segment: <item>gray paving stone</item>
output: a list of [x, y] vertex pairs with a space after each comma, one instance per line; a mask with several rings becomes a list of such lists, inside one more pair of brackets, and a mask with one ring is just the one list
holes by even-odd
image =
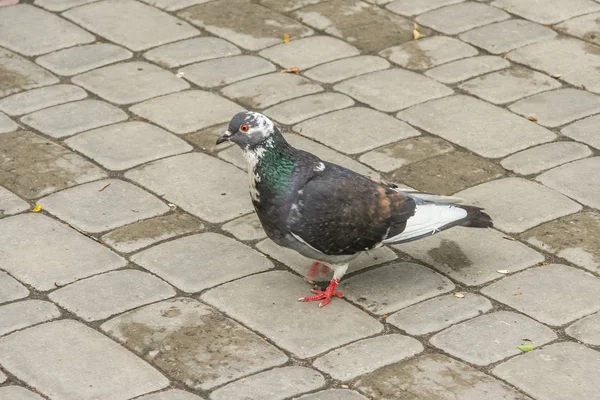
[[[122, 400], [169, 386], [169, 381], [162, 374], [105, 336], [78, 322], [71, 320], [62, 320], [44, 324], [0, 338], [0, 361], [7, 370], [51, 398], [55, 398], [79, 400], [85, 398]], [[72, 371], [77, 371], [76, 377]]]
[[[273, 264], [268, 259], [249, 247], [225, 236], [213, 233], [196, 234], [157, 245], [134, 255], [131, 260], [161, 277], [180, 289], [188, 293], [199, 292], [203, 290], [238, 278], [273, 268]], [[201, 260], [202, 268], [198, 270], [199, 260]], [[174, 270], [173, 265], [179, 266]]]
[[388, 61], [380, 57], [371, 55], [363, 55], [335, 61], [320, 65], [303, 72], [308, 78], [324, 83], [334, 83], [356, 76], [388, 68], [390, 64]]
[[168, 201], [177, 205], [190, 213], [210, 222], [221, 223], [248, 213], [253, 210], [247, 187], [240, 183], [247, 181], [246, 174], [234, 167], [213, 157], [198, 153], [193, 153], [173, 157], [148, 164], [125, 173], [126, 178], [130, 179], [163, 196]]
[[594, 13], [575, 18], [570, 19], [556, 26], [555, 29], [568, 35], [575, 36], [584, 40], [589, 41], [597, 45], [600, 45], [600, 35], [598, 35], [600, 12]]
[[484, 208], [492, 217], [497, 228], [504, 231], [514, 233], [522, 232], [535, 226], [553, 219], [574, 213], [580, 210], [581, 206], [564, 196], [537, 183], [514, 177], [510, 177], [486, 183], [461, 191], [455, 195], [468, 202]]
[[599, 136], [596, 129], [600, 123], [600, 115], [594, 116], [583, 119], [565, 127], [561, 131], [562, 134], [578, 141], [583, 142], [597, 149], [600, 149], [600, 134]]
[[401, 69], [391, 69], [367, 74], [353, 78], [335, 85], [334, 89], [346, 94], [381, 111], [388, 112], [393, 112], [430, 100], [450, 95], [453, 90], [431, 79], [419, 74]]
[[211, 0], [141, 0], [148, 4], [168, 11], [175, 11], [192, 6], [193, 5], [205, 3]]
[[182, 390], [176, 389], [170, 389], [161, 392], [157, 392], [139, 397], [134, 400], [203, 400], [203, 398]]
[[556, 90], [529, 97], [513, 104], [508, 108], [514, 112], [520, 114], [526, 117], [534, 116], [539, 124], [549, 127], [556, 127], [593, 114], [600, 112], [600, 96], [595, 95], [583, 90], [568, 88], [559, 90]]
[[44, 87], [13, 95], [0, 100], [0, 110], [9, 115], [14, 116], [26, 114], [45, 108], [69, 102], [83, 99], [87, 97], [86, 92], [78, 86], [62, 84], [52, 86]]
[[547, 399], [566, 400], [575, 398], [588, 399], [594, 399], [598, 397], [598, 390], [593, 380], [600, 365], [600, 353], [575, 343], [564, 342], [548, 346], [538, 351], [533, 351], [505, 362], [493, 369], [492, 373], [538, 399]]
[[463, 83], [459, 87], [467, 92], [490, 102], [497, 104], [501, 104], [510, 102], [545, 91], [555, 89], [561, 87], [560, 82], [544, 74], [525, 68], [516, 66], [511, 68], [482, 76]]
[[143, 101], [155, 97], [183, 90], [189, 88], [189, 84], [169, 72], [148, 63], [134, 61], [105, 67], [72, 77], [72, 82], [83, 87], [88, 90], [111, 102], [118, 104], [128, 104]]
[[0, 97], [6, 96], [26, 90], [59, 83], [59, 79], [44, 69], [25, 59], [7, 50], [0, 48]]
[[[116, 43], [124, 46], [134, 51], [139, 51], [164, 44], [198, 35], [199, 31], [186, 23], [154, 8], [132, 0], [104, 0], [72, 9], [62, 15], [87, 29]], [[136, 24], [130, 24], [133, 19]]]
[[600, 67], [600, 47], [574, 39], [562, 37], [537, 43], [509, 52], [508, 59], [520, 63], [556, 76], [560, 75], [561, 79], [576, 86], [584, 85], [587, 90], [600, 94], [600, 75], [597, 74]]
[[171, 68], [192, 63], [211, 59], [236, 55], [241, 53], [237, 47], [222, 39], [211, 37], [200, 37], [180, 41], [155, 48], [144, 53], [144, 58], [169, 68]]
[[277, 366], [285, 363], [288, 359], [284, 354], [264, 340], [244, 327], [211, 308], [189, 298], [176, 298], [143, 307], [114, 318], [103, 324], [101, 329], [117, 340], [190, 388], [206, 390], [244, 376]]
[[0, 46], [7, 48], [27, 56], [33, 56], [84, 43], [90, 43], [96, 39], [93, 35], [53, 14], [27, 4], [20, 4], [12, 7], [4, 7], [0, 9], [0, 23], [3, 27], [3, 32], [0, 38]]
[[359, 393], [355, 391], [347, 389], [337, 389], [329, 389], [306, 395], [296, 398], [296, 400], [367, 400], [367, 398], [363, 396]]
[[264, 231], [256, 213], [252, 213], [229, 222], [222, 226], [222, 229], [234, 235], [237, 239], [246, 241], [253, 240], [260, 240], [266, 238], [266, 234]]
[[0, 396], [5, 400], [44, 400], [41, 396], [25, 388], [13, 385], [8, 385], [10, 386], [0, 387]]
[[[0, 370], [0, 384], [5, 382], [7, 380], [7, 376]], [[2, 393], [1, 390], [3, 389], [0, 389], [0, 393]]]
[[433, 68], [425, 72], [426, 75], [442, 83], [449, 84], [460, 82], [474, 77], [480, 75], [506, 68], [511, 64], [501, 57], [483, 55], [483, 56], [473, 57], [456, 61]]
[[0, 185], [20, 196], [28, 199], [37, 198], [44, 195], [79, 184], [102, 178], [107, 175], [98, 167], [60, 146], [27, 131], [18, 131], [18, 132], [3, 134], [0, 143], [0, 155]]
[[[281, 42], [286, 33], [292, 38], [299, 38], [312, 35], [313, 31], [307, 27], [281, 14], [260, 5], [242, 0], [218, 0], [188, 8], [178, 13], [179, 16], [215, 35], [223, 38], [247, 50], [256, 51]], [[222, 12], [226, 7], [227, 13]]]
[[218, 153], [218, 157], [228, 162], [245, 171], [247, 171], [247, 161], [244, 156], [241, 150], [236, 146], [231, 146]]
[[52, 301], [87, 321], [92, 321], [104, 319], [116, 314], [147, 304], [175, 296], [176, 292], [170, 285], [148, 273], [135, 270], [119, 270], [81, 280], [53, 292], [48, 296]]
[[0, 306], [0, 336], [43, 322], [61, 317], [61, 311], [53, 304], [49, 302], [40, 300], [26, 300], [24, 301], [14, 302], [8, 305]]
[[493, 6], [507, 10], [511, 13], [542, 24], [554, 24], [576, 16], [589, 13], [600, 9], [600, 4], [594, 2], [590, 0], [576, 0], [566, 3], [554, 0], [544, 0], [534, 4], [526, 0], [497, 0], [491, 3]]
[[29, 208], [29, 204], [21, 199], [17, 196], [6, 189], [0, 186], [0, 217], [11, 215], [27, 210]]
[[372, 372], [382, 367], [404, 360], [422, 352], [424, 348], [420, 342], [410, 337], [398, 334], [390, 334], [362, 340], [332, 351], [316, 359], [313, 364], [314, 367], [329, 374], [333, 378], [343, 381], [347, 381], [355, 378], [361, 375]]
[[95, 129], [70, 138], [65, 141], [68, 146], [88, 156], [109, 170], [124, 170], [146, 162], [173, 155], [192, 151], [192, 146], [180, 139], [160, 128], [144, 122], [136, 121], [131, 121]]
[[445, 6], [462, 2], [464, 0], [426, 0], [418, 2], [415, 2], [411, 0], [396, 0], [386, 5], [386, 8], [398, 14], [408, 16], [412, 16], [424, 13], [431, 10], [439, 8]]
[[552, 39], [557, 35], [556, 32], [548, 28], [526, 20], [521, 20], [511, 19], [511, 20], [495, 23], [463, 33], [458, 37], [462, 40], [484, 49], [493, 54], [501, 54], [520, 47], [541, 41]]
[[[362, 107], [353, 107], [337, 111], [308, 120], [294, 126], [293, 130], [333, 148], [346, 154], [356, 154], [391, 143], [397, 140], [419, 135], [418, 131], [406, 124], [380, 112]], [[349, 131], [355, 135], [348, 135]]]
[[52, 11], [64, 11], [70, 8], [89, 3], [96, 0], [35, 0], [34, 3], [35, 5], [46, 9]]
[[512, 155], [501, 162], [502, 166], [506, 169], [511, 170], [519, 174], [527, 175], [541, 172], [550, 168], [576, 160], [587, 157], [593, 153], [587, 146], [579, 143], [568, 141], [559, 141], [531, 148]]
[[6, 273], [0, 270], [0, 304], [3, 303], [27, 297], [29, 293], [28, 289], [16, 280]]
[[428, 12], [417, 17], [416, 21], [421, 24], [446, 34], [453, 35], [485, 25], [510, 18], [509, 14], [503, 11], [485, 4], [473, 2], [465, 2], [451, 5]]
[[221, 90], [224, 95], [234, 100], [251, 109], [262, 109], [290, 99], [323, 91], [322, 87], [305, 78], [295, 74], [281, 73], [273, 73], [250, 79], [227, 86]]
[[329, 93], [321, 93], [290, 100], [269, 108], [264, 111], [266, 115], [275, 120], [286, 125], [290, 125], [298, 123], [304, 120], [334, 111], [350, 107], [354, 105], [354, 101], [350, 98], [344, 95], [337, 93]]
[[507, 111], [471, 97], [462, 95], [456, 95], [413, 107], [405, 111], [400, 112], [397, 117], [452, 142], [468, 149], [484, 157], [496, 158], [505, 156], [512, 153], [535, 145], [553, 140], [556, 136], [551, 132], [525, 119], [514, 115]]
[[401, 45], [386, 49], [379, 53], [382, 56], [399, 65], [404, 68], [415, 70], [423, 70], [463, 58], [475, 56], [478, 52], [475, 48], [465, 43], [453, 38], [442, 36], [434, 36], [419, 40], [408, 42]]
[[580, 341], [590, 345], [599, 346], [600, 344], [600, 313], [596, 313], [577, 321], [568, 327], [565, 332], [570, 336]]
[[275, 400], [297, 395], [318, 389], [325, 385], [325, 380], [321, 374], [309, 368], [297, 366], [290, 366], [288, 367], [277, 368], [236, 381], [214, 391], [210, 396], [211, 400], [242, 400], [246, 399], [267, 400]]
[[[46, 291], [69, 283], [79, 279], [125, 266], [127, 261], [101, 245], [69, 228], [45, 216], [37, 214], [24, 214], [0, 220], [0, 263], [6, 271], [21, 281], [32, 286], [41, 291]], [[31, 251], [32, 238], [35, 238], [35, 252]]]
[[433, 336], [430, 340], [431, 344], [454, 356], [476, 365], [487, 365], [521, 353], [518, 346], [524, 344], [532, 345], [536, 348], [557, 339], [557, 335], [550, 329], [520, 314], [506, 311], [500, 311], [478, 317], [473, 319], [453, 326]]
[[293, 11], [297, 9], [305, 6], [319, 3], [319, 2], [323, 0], [260, 0], [259, 3], [273, 9], [275, 9], [280, 12], [286, 12]]
[[[600, 157], [594, 157], [576, 161], [560, 166], [548, 171], [537, 177], [537, 180], [545, 185], [574, 199], [588, 206], [600, 209], [600, 175], [593, 173], [587, 174], [588, 171], [597, 171], [600, 166]], [[585, 179], [582, 179], [582, 173], [585, 173]]]
[[428, 263], [441, 272], [462, 283], [471, 286], [479, 285], [501, 277], [497, 270], [506, 269], [512, 272], [524, 269], [544, 260], [543, 255], [518, 242], [504, 239], [504, 235], [492, 229], [473, 229], [457, 227], [421, 240], [394, 246], [396, 248], [423, 262]]
[[[483, 289], [482, 293], [489, 296], [534, 318], [541, 322], [555, 326], [563, 325], [600, 310], [600, 281], [593, 275], [574, 268], [558, 264], [533, 268], [505, 278]], [[518, 296], [514, 296], [514, 292], [523, 292]]]
[[12, 132], [18, 129], [19, 127], [16, 123], [12, 121], [9, 117], [4, 114], [0, 112], [0, 134], [10, 132]]
[[338, 59], [357, 55], [360, 53], [358, 49], [341, 40], [328, 36], [314, 36], [283, 43], [263, 50], [258, 54], [276, 63], [285, 68], [296, 67], [302, 70], [321, 64]]
[[470, 293], [465, 293], [464, 297], [460, 298], [453, 295], [445, 295], [434, 298], [404, 309], [392, 315], [386, 319], [387, 322], [401, 329], [411, 335], [422, 335], [438, 331], [452, 325], [477, 316], [487, 312], [492, 309], [492, 303], [485, 297]]
[[180, 70], [186, 79], [201, 87], [214, 87], [223, 85], [254, 77], [255, 76], [273, 72], [276, 70], [275, 66], [266, 60], [256, 56], [242, 55], [230, 57], [214, 59], [190, 65]]
[[119, 122], [127, 119], [128, 117], [126, 113], [118, 108], [99, 100], [88, 99], [47, 108], [27, 115], [21, 118], [22, 122], [39, 131], [52, 137], [59, 138], [73, 135], [80, 132]]
[[472, 399], [501, 400], [529, 400], [530, 398], [518, 392], [509, 386], [465, 364], [441, 354], [427, 354], [402, 363], [397, 363], [383, 368], [365, 376], [357, 381], [356, 387], [367, 395], [373, 396], [377, 399], [414, 399], [429, 398], [438, 400]]
[[164, 240], [177, 236], [204, 230], [204, 225], [195, 218], [188, 214], [175, 213], [166, 215], [140, 221], [114, 230], [102, 237], [102, 241], [114, 249], [121, 252], [128, 253], [138, 250]]
[[182, 137], [197, 149], [203, 152], [211, 155], [215, 155], [220, 151], [227, 148], [236, 146], [235, 144], [229, 141], [217, 145], [216, 140], [228, 129], [228, 123], [217, 125], [198, 131], [183, 135]]
[[[215, 288], [203, 294], [201, 298], [252, 329], [268, 337], [275, 343], [302, 358], [310, 357], [339, 346], [380, 332], [384, 327], [374, 319], [350, 304], [340, 299], [336, 299], [322, 310], [315, 304], [298, 302], [298, 298], [306, 296], [309, 288], [301, 279], [288, 272], [280, 271], [273, 271], [244, 278]], [[329, 331], [327, 335], [320, 335], [315, 341], [314, 326], [324, 326], [334, 318], [336, 322], [336, 329]]]
[[132, 57], [131, 52], [118, 46], [108, 43], [99, 43], [82, 46], [78, 46], [48, 54], [37, 58], [36, 62], [40, 65], [59, 75], [66, 76], [70, 76], [107, 65], [128, 59]]

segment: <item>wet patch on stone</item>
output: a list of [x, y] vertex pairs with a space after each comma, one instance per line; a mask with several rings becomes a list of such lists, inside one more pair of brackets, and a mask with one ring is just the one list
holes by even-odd
[[57, 83], [60, 81], [55, 76], [43, 69], [12, 52], [0, 48], [0, 98], [11, 94], [38, 87]]

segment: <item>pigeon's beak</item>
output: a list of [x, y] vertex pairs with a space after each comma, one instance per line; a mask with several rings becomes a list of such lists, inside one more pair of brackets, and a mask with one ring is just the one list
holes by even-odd
[[230, 131], [226, 131], [222, 136], [217, 139], [216, 144], [217, 145], [218, 145], [226, 141], [228, 141], [232, 134]]

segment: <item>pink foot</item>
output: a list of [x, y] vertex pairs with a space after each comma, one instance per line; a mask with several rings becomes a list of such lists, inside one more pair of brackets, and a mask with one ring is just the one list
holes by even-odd
[[332, 279], [327, 289], [323, 291], [314, 289], [311, 291], [316, 295], [302, 298], [299, 299], [299, 301], [306, 302], [322, 300], [319, 305], [320, 309], [325, 306], [331, 301], [332, 296], [336, 296], [342, 298], [344, 295], [336, 290], [336, 286], [338, 285], [339, 281], [338, 279]]
[[309, 283], [315, 283], [317, 277], [326, 277], [330, 269], [327, 265], [324, 264], [317, 261], [314, 261], [308, 271], [305, 277]]

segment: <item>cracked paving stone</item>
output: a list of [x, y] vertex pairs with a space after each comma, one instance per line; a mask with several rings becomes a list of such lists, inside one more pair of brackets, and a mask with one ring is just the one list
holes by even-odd
[[538, 399], [554, 399], [558, 400], [579, 399], [594, 399], [598, 397], [598, 391], [595, 381], [600, 364], [600, 353], [579, 344], [567, 342], [547, 346], [540, 350], [533, 351], [510, 360], [494, 368], [491, 373]]
[[[102, 400], [123, 400], [163, 388], [169, 385], [169, 380], [152, 367], [104, 335], [78, 322], [71, 320], [61, 320], [40, 325], [0, 338], [0, 363], [21, 380], [27, 383], [49, 397], [70, 400], [80, 400], [86, 398]], [[73, 371], [78, 371], [74, 376]]]
[[175, 11], [195, 5], [205, 3], [211, 0], [141, 0], [150, 5], [163, 9], [167, 11]]
[[129, 51], [113, 44], [105, 43], [100, 43], [83, 46], [79, 46], [59, 51], [36, 58], [36, 63], [59, 75], [66, 76], [70, 76], [131, 58], [134, 55]]
[[420, 132], [403, 122], [377, 111], [362, 107], [353, 107], [337, 111], [310, 119], [294, 126], [293, 130], [306, 137], [311, 138], [346, 154], [355, 154], [370, 150], [394, 142], [398, 140], [420, 135]]
[[[482, 207], [489, 213], [493, 220], [495, 228], [512, 233], [519, 233], [545, 222], [580, 211], [582, 207], [568, 198], [538, 183], [515, 177], [510, 177], [488, 182], [466, 189], [454, 195], [464, 199], [467, 203]], [[580, 166], [576, 171], [582, 171]]]
[[[510, 102], [542, 92], [562, 87], [559, 81], [548, 76], [526, 68], [515, 66], [515, 67], [501, 71], [485, 75], [463, 83], [458, 87], [469, 93], [495, 104], [501, 104]], [[531, 115], [525, 115], [526, 118]]]
[[355, 386], [364, 393], [378, 399], [423, 399], [427, 398], [439, 400], [472, 399], [501, 400], [530, 400], [530, 398], [518, 392], [509, 386], [461, 362], [440, 354], [428, 354], [407, 361], [390, 365], [362, 377], [356, 382]]
[[[413, 23], [407, 19], [381, 8], [363, 2], [359, 0], [333, 0], [305, 7], [297, 11], [293, 15], [302, 22], [316, 29], [322, 30], [331, 35], [341, 39], [366, 52], [377, 52], [385, 48], [412, 40]], [[427, 35], [431, 32], [424, 28], [421, 33]]]
[[180, 91], [189, 88], [189, 84], [182, 79], [167, 71], [148, 63], [135, 61], [104, 67], [78, 75], [72, 78], [72, 82], [83, 87], [88, 90], [109, 101], [120, 105], [134, 103], [171, 93]]
[[539, 124], [549, 127], [556, 127], [590, 115], [600, 112], [600, 96], [595, 95], [586, 91], [569, 88], [556, 90], [532, 96], [517, 102], [509, 106], [509, 110], [527, 117], [532, 116], [536, 118]]
[[44, 400], [41, 396], [23, 387], [12, 385], [7, 385], [9, 386], [0, 387], [0, 397], [5, 400]]
[[[194, 293], [251, 274], [268, 270], [273, 268], [273, 264], [258, 252], [247, 246], [235, 240], [219, 234], [211, 233], [204, 233], [174, 240], [154, 246], [131, 257], [132, 261], [149, 270], [185, 292]], [[177, 268], [172, 267], [177, 264]]]
[[512, 155], [502, 160], [501, 164], [504, 168], [515, 172], [522, 175], [527, 175], [541, 172], [550, 168], [586, 157], [593, 153], [587, 146], [579, 143], [568, 141], [559, 141], [534, 147]]
[[0, 45], [14, 51], [27, 56], [33, 56], [80, 44], [93, 42], [95, 37], [79, 27], [53, 14], [28, 4], [21, 4], [10, 7], [1, 7], [0, 12], [0, 24], [3, 28], [0, 37]]
[[170, 210], [166, 204], [153, 195], [125, 181], [114, 179], [109, 179], [85, 184], [56, 193], [44, 198], [39, 201], [45, 210], [72, 225], [87, 232], [97, 233], [112, 229], [141, 220], [163, 214]]
[[570, 19], [554, 27], [558, 31], [593, 43], [600, 46], [600, 13], [598, 12]]
[[557, 167], [546, 172], [536, 178], [540, 182], [549, 187], [572, 198], [585, 205], [600, 209], [600, 174], [592, 173], [586, 175], [585, 179], [581, 178], [582, 171], [598, 171], [600, 167], [600, 157], [594, 157], [573, 162]]
[[211, 400], [243, 400], [250, 399], [273, 400], [296, 396], [300, 394], [318, 389], [325, 385], [325, 378], [318, 372], [309, 368], [298, 366], [289, 366], [274, 369], [251, 376], [231, 383], [213, 392], [210, 396]]
[[302, 396], [295, 399], [298, 400], [367, 400], [367, 398], [363, 396], [359, 393], [355, 391], [347, 389], [337, 389], [333, 388]]
[[273, 72], [276, 70], [275, 66], [268, 61], [259, 57], [247, 55], [235, 56], [210, 60], [190, 65], [180, 70], [186, 79], [201, 87], [205, 87], [209, 88], [233, 83], [238, 81]]
[[509, 62], [501, 57], [485, 55], [459, 60], [433, 68], [425, 72], [425, 75], [438, 81], [445, 84], [451, 84], [466, 80], [474, 77], [506, 68], [510, 66]]
[[[557, 264], [553, 264], [530, 269], [507, 277], [482, 289], [483, 294], [520, 311], [544, 323], [554, 326], [563, 325], [600, 310], [600, 280], [591, 274], [568, 266]], [[513, 296], [517, 292], [521, 292], [521, 295]]]
[[449, 195], [478, 184], [503, 177], [506, 173], [499, 165], [476, 155], [455, 151], [413, 163], [402, 167], [394, 172], [390, 178], [394, 181], [398, 181], [424, 192]]
[[378, 110], [386, 112], [393, 112], [421, 103], [453, 94], [453, 90], [441, 84], [434, 80], [417, 73], [401, 69], [388, 69], [359, 76], [337, 84], [334, 89], [355, 98], [359, 101], [365, 103]]
[[0, 112], [0, 134], [5, 133], [12, 132], [18, 129], [19, 127], [16, 123], [12, 121], [9, 117], [4, 114]]
[[199, 37], [185, 40], [161, 46], [148, 51], [143, 54], [143, 57], [165, 67], [171, 68], [196, 62], [217, 58], [238, 55], [242, 52], [237, 47], [222, 39], [211, 37]]
[[557, 136], [548, 130], [532, 122], [483, 101], [464, 95], [456, 95], [415, 106], [399, 113], [397, 117], [427, 131], [468, 149], [484, 157], [493, 158], [502, 157], [534, 145], [554, 140]]
[[486, 298], [476, 294], [468, 293], [464, 293], [464, 297], [460, 298], [453, 295], [446, 295], [437, 297], [406, 308], [388, 317], [386, 321], [411, 335], [422, 335], [438, 331], [456, 323], [478, 316], [491, 310], [493, 307], [490, 301]]
[[[261, 5], [241, 0], [218, 0], [188, 8], [178, 13], [178, 16], [211, 33], [248, 50], [255, 51], [280, 43], [283, 39], [285, 33], [292, 38], [299, 38], [313, 35], [313, 30], [287, 17]], [[227, 8], [226, 14], [222, 11]]]
[[88, 99], [64, 104], [44, 109], [25, 116], [21, 118], [22, 122], [39, 131], [55, 138], [60, 138], [114, 123], [120, 122], [128, 118], [127, 114], [120, 109], [108, 103], [98, 100]]
[[547, 223], [534, 228], [521, 234], [521, 237], [530, 244], [538, 248], [556, 255], [595, 273], [600, 273], [600, 248], [597, 244], [597, 238], [600, 237], [600, 215], [597, 211], [591, 210], [567, 216]]
[[[0, 263], [6, 271], [22, 282], [28, 284], [41, 291], [51, 290], [82, 278], [123, 267], [127, 264], [127, 261], [103, 246], [69, 228], [65, 225], [45, 216], [37, 214], [24, 214], [0, 220]], [[35, 252], [31, 251], [32, 237], [35, 241]]]
[[353, 106], [355, 102], [347, 96], [337, 93], [333, 93], [327, 92], [303, 97], [284, 102], [265, 110], [264, 114], [277, 121], [286, 125], [292, 125], [313, 117]]
[[27, 300], [16, 302], [6, 305], [0, 307], [0, 336], [43, 322], [61, 317], [61, 311], [53, 304], [48, 301], [35, 300]]
[[414, 356], [422, 352], [424, 348], [420, 342], [410, 337], [398, 334], [389, 334], [359, 341], [332, 351], [316, 359], [313, 363], [314, 367], [328, 374], [333, 378], [343, 381], [347, 381], [355, 378], [361, 375], [372, 372], [380, 368], [403, 360]]
[[33, 63], [7, 50], [0, 48], [0, 97], [6, 96], [26, 90], [59, 83], [59, 79], [49, 72]]
[[21, 199], [19, 197], [8, 190], [0, 186], [0, 217], [16, 214], [26, 210], [30, 208], [29, 204]]
[[512, 272], [524, 269], [544, 260], [544, 256], [530, 248], [517, 241], [507, 240], [503, 234], [492, 229], [480, 229], [456, 227], [421, 240], [393, 246], [397, 249], [421, 261], [431, 265], [437, 270], [466, 285], [473, 286], [479, 285], [501, 277], [497, 270], [506, 269]]
[[18, 131], [13, 133], [3, 134], [0, 143], [0, 185], [20, 196], [27, 199], [37, 198], [72, 186], [103, 178], [107, 175], [98, 167], [66, 149], [28, 131]]
[[446, 278], [430, 269], [418, 264], [402, 262], [385, 266], [374, 270], [370, 270], [343, 280], [340, 285], [340, 290], [346, 297], [362, 307], [376, 314], [384, 314], [398, 310], [432, 297], [451, 291], [455, 288], [454, 284]]
[[257, 77], [233, 84], [221, 89], [221, 93], [227, 97], [232, 99], [251, 109], [257, 108], [262, 109], [274, 105], [283, 101], [323, 91], [323, 88], [309, 80], [296, 74], [280, 73], [279, 72]]
[[239, 324], [195, 300], [187, 298], [175, 298], [143, 307], [114, 318], [101, 325], [102, 330], [164, 371], [170, 376], [193, 389], [207, 390], [244, 376], [283, 364], [288, 360], [287, 356], [263, 339]]
[[513, 19], [496, 23], [484, 26], [461, 34], [459, 38], [464, 41], [486, 50], [493, 54], [500, 54], [537, 42], [552, 39], [557, 35], [555, 31], [544, 26], [525, 20], [520, 20]]
[[396, 0], [386, 5], [387, 9], [398, 14], [408, 16], [413, 16], [445, 6], [462, 2], [463, 0], [424, 0], [417, 2], [410, 0]]
[[378, 53], [404, 68], [415, 70], [424, 70], [459, 59], [475, 56], [479, 53], [475, 48], [465, 43], [453, 38], [441, 36], [434, 36], [415, 41], [408, 42], [398, 46], [388, 48]]
[[199, 153], [190, 153], [156, 161], [127, 172], [124, 177], [132, 180], [158, 194], [168, 201], [175, 204], [190, 213], [206, 221], [214, 223], [221, 223], [251, 212], [253, 209], [247, 187], [240, 182], [247, 182], [247, 177], [245, 173], [232, 165], [213, 157]]
[[204, 231], [204, 225], [195, 218], [187, 214], [174, 213], [167, 215], [148, 219], [115, 229], [102, 237], [102, 241], [106, 244], [119, 252], [130, 253], [164, 240], [177, 236], [197, 232]]
[[65, 141], [68, 146], [86, 155], [109, 170], [124, 170], [147, 162], [174, 155], [191, 151], [193, 147], [170, 133], [154, 125], [138, 121], [131, 121], [91, 130], [70, 138]]
[[582, 319], [574, 323], [566, 329], [566, 333], [570, 336], [580, 341], [590, 345], [599, 346], [600, 344], [600, 313], [596, 313]]
[[[153, 47], [198, 35], [199, 31], [188, 24], [172, 16], [147, 5], [131, 0], [104, 0], [72, 9], [62, 15], [89, 30], [116, 43], [124, 46], [134, 51], [141, 51]], [[135, 24], [130, 23], [135, 20]]]
[[391, 64], [383, 58], [371, 55], [363, 55], [334, 61], [320, 65], [303, 72], [304, 75], [313, 80], [323, 83], [334, 83], [363, 74], [377, 71], [388, 68]]
[[170, 285], [150, 274], [136, 270], [129, 269], [110, 272], [81, 280], [52, 292], [49, 296], [50, 300], [87, 321], [93, 321], [103, 319], [140, 306], [175, 296], [176, 292]]
[[[202, 295], [201, 299], [216, 307], [242, 323], [266, 336], [275, 343], [302, 358], [311, 357], [347, 343], [381, 332], [383, 328], [381, 324], [367, 314], [342, 299], [336, 299], [327, 306], [321, 309], [315, 304], [299, 302], [298, 298], [306, 296], [309, 292], [309, 286], [302, 279], [284, 271], [273, 271], [247, 277], [212, 289]], [[329, 331], [327, 335], [314, 335], [314, 326], [325, 326], [331, 320], [336, 320], [336, 329]]]
[[153, 393], [136, 398], [135, 400], [203, 400], [203, 398], [182, 390], [176, 389], [170, 389], [165, 391], [157, 392]]
[[487, 365], [521, 353], [518, 346], [524, 344], [531, 345], [536, 348], [557, 339], [557, 335], [549, 328], [535, 321], [520, 314], [506, 311], [493, 312], [453, 326], [433, 336], [429, 342], [434, 346], [449, 354], [476, 365]]
[[92, 2], [96, 0], [35, 0], [34, 3], [35, 5], [46, 9], [52, 11], [60, 12], [77, 6], [82, 5]]
[[484, 4], [473, 2], [465, 2], [447, 6], [422, 14], [416, 18], [416, 22], [448, 35], [453, 35], [485, 25], [496, 22], [508, 19], [510, 15], [500, 9]]
[[504, 9], [511, 13], [542, 24], [551, 25], [571, 18], [580, 15], [600, 10], [600, 4], [590, 0], [573, 0], [567, 3], [557, 0], [543, 0], [533, 3], [527, 0], [497, 0], [491, 3], [493, 6]]
[[229, 222], [221, 227], [222, 229], [233, 235], [239, 240], [249, 241], [250, 240], [260, 240], [266, 238], [266, 234], [256, 213], [252, 213]]
[[57, 84], [59, 85], [49, 86], [31, 90], [13, 95], [0, 100], [0, 110], [11, 116], [21, 115], [31, 113], [45, 108], [83, 99], [87, 97], [87, 93], [78, 86], [65, 84]]
[[600, 115], [597, 115], [583, 119], [565, 127], [561, 131], [562, 134], [576, 140], [587, 144], [600, 150], [600, 136], [597, 132], [597, 127], [600, 126]]
[[24, 286], [5, 272], [0, 271], [0, 304], [11, 301], [20, 299], [29, 296], [29, 290]]
[[323, 0], [260, 0], [259, 2], [267, 7], [275, 9], [280, 12], [286, 12], [293, 11], [299, 8], [318, 3]]

